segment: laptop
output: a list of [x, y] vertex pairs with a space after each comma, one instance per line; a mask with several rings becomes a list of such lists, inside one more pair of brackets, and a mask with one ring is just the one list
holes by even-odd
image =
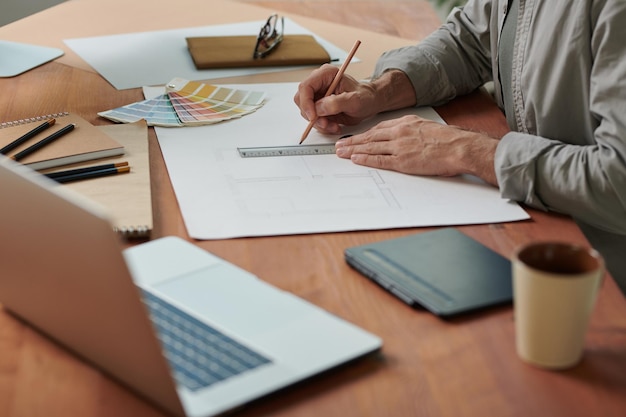
[[174, 416], [211, 416], [226, 412], [275, 391], [380, 349], [382, 344], [380, 338], [293, 295], [269, 285], [254, 275], [177, 237], [160, 238], [124, 250], [103, 209], [25, 167], [4, 158], [0, 161], [0, 186], [4, 202], [0, 219], [0, 266], [0, 302], [6, 309]]

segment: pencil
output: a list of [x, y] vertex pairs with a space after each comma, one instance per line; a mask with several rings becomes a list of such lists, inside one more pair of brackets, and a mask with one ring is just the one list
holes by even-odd
[[86, 167], [54, 172], [45, 174], [49, 178], [53, 179], [57, 178], [71, 175], [75, 175], [106, 169], [122, 167], [128, 165], [128, 162], [124, 161], [123, 162], [111, 163], [104, 164]]
[[11, 157], [13, 160], [18, 161], [29, 155], [59, 138], [73, 130], [76, 126], [74, 124], [70, 124], [55, 132], [47, 137], [27, 148]]
[[40, 125], [31, 130], [23, 135], [17, 139], [8, 144], [1, 149], [0, 150], [0, 154], [6, 154], [17, 147], [38, 134], [46, 129], [51, 126], [55, 124], [56, 120], [54, 119], [49, 119]]
[[120, 167], [115, 167], [89, 171], [80, 173], [54, 177], [53, 180], [60, 183], [64, 183], [81, 180], [101, 177], [120, 174], [130, 172], [130, 166], [122, 166]]
[[[335, 76], [324, 97], [326, 97], [332, 94], [336, 88], [340, 80], [361, 43], [361, 41], [357, 40], [348, 55], [346, 59]], [[317, 115], [315, 118], [310, 121], [301, 138], [299, 144], [302, 144], [305, 139], [306, 139], [317, 119]]]

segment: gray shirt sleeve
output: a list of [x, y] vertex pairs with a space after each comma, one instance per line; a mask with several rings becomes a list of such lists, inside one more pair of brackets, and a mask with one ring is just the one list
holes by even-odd
[[[542, 137], [528, 132], [522, 133], [512, 132], [504, 136], [497, 149], [495, 165], [501, 192], [504, 197], [524, 202], [535, 207], [566, 213], [578, 220], [605, 231], [626, 234], [626, 62], [625, 58], [626, 20], [626, 2], [614, 2], [601, 5], [593, 1], [596, 6], [591, 8], [585, 21], [591, 22], [588, 36], [564, 44], [562, 48], [571, 47], [570, 60], [555, 60], [547, 62], [545, 68], [533, 71], [562, 74], [559, 81], [563, 87], [559, 88], [555, 81], [543, 85], [553, 90], [539, 91], [529, 90], [525, 98], [526, 112], [529, 102], [535, 101], [542, 106], [535, 105], [532, 110], [548, 112], [551, 107], [561, 109], [543, 120], [536, 117], [539, 132], [555, 132]], [[587, 80], [568, 79], [567, 65], [589, 66]]]
[[389, 69], [399, 69], [406, 73], [413, 85], [417, 99], [417, 105], [437, 105], [450, 100], [459, 95], [467, 94], [491, 79], [491, 56], [490, 49], [491, 39], [489, 25], [492, 9], [492, 1], [471, 1], [463, 8], [457, 8], [453, 10], [445, 24], [419, 44], [392, 50], [385, 52], [378, 61], [373, 75], [374, 79]]
[[[515, 102], [513, 131], [502, 138], [496, 152], [495, 168], [502, 196], [535, 207], [564, 213], [600, 229], [626, 234], [626, 58], [626, 2], [583, 0], [575, 2], [552, 2], [548, 0], [525, 0], [520, 13], [516, 44], [513, 85]], [[498, 38], [506, 0], [469, 0], [464, 8], [453, 11], [444, 25], [420, 44], [387, 52], [377, 62], [374, 78], [391, 68], [406, 72], [414, 87], [418, 105], [436, 105], [473, 90], [489, 80], [494, 80], [498, 89], [497, 52]], [[502, 107], [501, 98], [497, 93], [498, 101]]]

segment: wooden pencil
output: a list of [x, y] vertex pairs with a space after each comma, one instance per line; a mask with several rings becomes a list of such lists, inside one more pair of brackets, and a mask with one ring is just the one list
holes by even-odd
[[[349, 64], [356, 52], [362, 41], [357, 40], [348, 55], [346, 59], [335, 76], [324, 97], [326, 97], [332, 94], [336, 88]], [[305, 139], [306, 139], [317, 119], [317, 116], [310, 121], [301, 138], [299, 144], [302, 144]]]
[[59, 176], [52, 178], [55, 182], [64, 183], [88, 179], [120, 174], [130, 172], [130, 166], [122, 166], [118, 167], [108, 168], [84, 172], [76, 174], [71, 174], [63, 176]]

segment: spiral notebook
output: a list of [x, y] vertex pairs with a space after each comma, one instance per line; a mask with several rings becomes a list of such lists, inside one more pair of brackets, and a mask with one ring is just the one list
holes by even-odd
[[93, 125], [76, 114], [62, 112], [9, 122], [0, 123], [0, 147], [4, 146], [45, 121], [55, 119], [55, 124], [42, 132], [23, 145], [9, 152], [8, 157], [70, 123], [78, 125], [71, 133], [31, 155], [20, 162], [45, 174], [51, 172], [112, 162], [127, 161], [131, 168], [131, 173], [73, 182], [61, 185], [75, 191], [102, 205], [109, 213], [115, 230], [126, 239], [149, 238], [153, 225], [147, 127], [145, 121], [122, 125], [98, 126]]
[[55, 119], [55, 123], [35, 136], [9, 152], [7, 156], [14, 155], [70, 124], [75, 124], [74, 130], [46, 146], [20, 160], [21, 163], [35, 170], [40, 170], [108, 157], [118, 156], [124, 154], [124, 147], [112, 138], [78, 115], [67, 112], [62, 112], [13, 121], [0, 123], [0, 148], [7, 145], [47, 120]]
[[[115, 230], [126, 239], [144, 239], [150, 237], [153, 226], [153, 220], [149, 163], [148, 130], [146, 122], [142, 120], [134, 123], [98, 126], [96, 128], [123, 144], [126, 151], [124, 155], [114, 160], [127, 161], [131, 169], [130, 173], [105, 177], [70, 183], [63, 185], [103, 205], [107, 210]], [[103, 163], [100, 161], [91, 165]], [[81, 167], [85, 164], [74, 166]], [[110, 159], [106, 162], [114, 162]]]

